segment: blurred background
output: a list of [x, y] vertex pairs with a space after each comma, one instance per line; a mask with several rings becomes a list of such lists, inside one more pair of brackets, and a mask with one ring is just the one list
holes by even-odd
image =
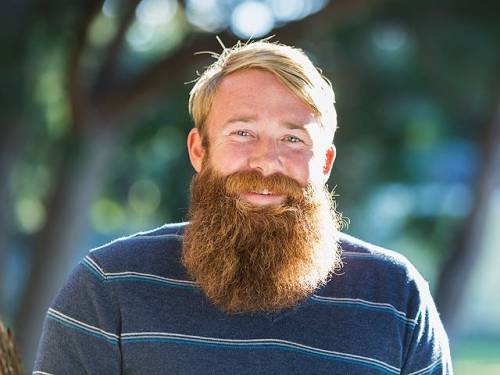
[[4, 0], [0, 17], [0, 106], [0, 318], [15, 331], [25, 368], [30, 371], [46, 308], [68, 273], [89, 249], [121, 236], [186, 218], [189, 183], [193, 172], [187, 157], [185, 137], [192, 125], [187, 112], [187, 96], [198, 71], [212, 62], [211, 56], [196, 51], [222, 52], [216, 34], [227, 47], [238, 41], [275, 35], [274, 40], [301, 47], [334, 83], [340, 127], [336, 139], [338, 154], [329, 186], [335, 189], [339, 208], [350, 221], [347, 233], [405, 254], [429, 282], [450, 339], [456, 374], [500, 374], [500, 126], [500, 5], [495, 1], [436, 0], [404, 1], [376, 0], [168, 0]]

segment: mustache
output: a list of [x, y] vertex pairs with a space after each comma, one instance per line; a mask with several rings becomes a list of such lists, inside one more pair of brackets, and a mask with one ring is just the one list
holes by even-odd
[[273, 194], [280, 195], [284, 195], [294, 200], [301, 200], [304, 196], [304, 187], [294, 179], [279, 173], [267, 176], [263, 176], [260, 172], [253, 170], [247, 171], [239, 171], [227, 176], [224, 183], [227, 193], [232, 196], [236, 197], [245, 192], [260, 192], [266, 190]]

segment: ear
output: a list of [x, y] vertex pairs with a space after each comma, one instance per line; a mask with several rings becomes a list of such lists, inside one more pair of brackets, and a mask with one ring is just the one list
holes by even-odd
[[203, 158], [205, 154], [205, 150], [202, 145], [202, 141], [201, 136], [197, 128], [192, 128], [188, 135], [187, 140], [187, 144], [189, 156], [192, 166], [198, 174], [201, 171]]
[[325, 154], [325, 156], [323, 170], [324, 180], [325, 184], [329, 177], [332, 170], [333, 164], [335, 160], [336, 154], [336, 150], [335, 146], [332, 144], [326, 149]]

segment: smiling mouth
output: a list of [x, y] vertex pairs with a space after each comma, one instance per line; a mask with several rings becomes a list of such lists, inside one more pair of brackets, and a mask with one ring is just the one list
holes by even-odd
[[252, 191], [246, 192], [241, 194], [241, 199], [251, 204], [259, 206], [272, 205], [276, 205], [281, 204], [285, 201], [286, 197], [285, 195], [277, 194], [271, 191], [265, 189], [258, 191]]

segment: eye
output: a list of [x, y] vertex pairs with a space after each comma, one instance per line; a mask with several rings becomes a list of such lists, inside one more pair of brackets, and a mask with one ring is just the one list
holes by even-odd
[[236, 135], [245, 137], [250, 135], [250, 133], [248, 131], [244, 130], [239, 130], [235, 132]]
[[285, 137], [286, 141], [292, 143], [297, 143], [304, 142], [301, 139], [295, 136], [291, 135]]
[[242, 129], [238, 129], [240, 130], [235, 130], [230, 132], [229, 135], [234, 141], [239, 142], [248, 142], [254, 139], [254, 133], [250, 130]]

